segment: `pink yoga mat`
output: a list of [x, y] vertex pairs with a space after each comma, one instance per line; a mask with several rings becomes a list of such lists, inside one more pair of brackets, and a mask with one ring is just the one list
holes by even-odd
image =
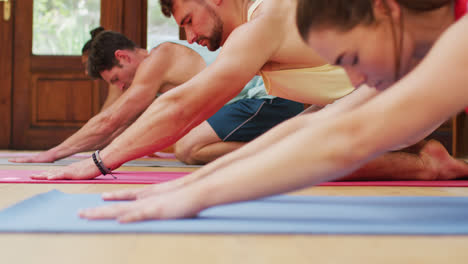
[[[41, 171], [21, 170], [0, 170], [0, 183], [37, 183], [54, 184], [58, 183], [75, 184], [146, 184], [159, 183], [179, 178], [189, 174], [189, 172], [142, 172], [120, 171], [113, 173], [118, 179], [113, 179], [110, 175], [104, 176], [100, 176], [92, 180], [55, 180], [51, 181], [47, 180], [34, 180], [29, 177], [32, 175]], [[453, 180], [451, 181], [363, 181], [333, 182], [323, 183], [319, 186], [396, 186], [419, 187], [468, 187], [468, 180]]]
[[[40, 153], [41, 152], [0, 152], [0, 157], [5, 158], [27, 157], [31, 157], [36, 155]], [[175, 154], [173, 153], [160, 152], [156, 152], [153, 156], [145, 156], [142, 158], [157, 158], [172, 159], [176, 159]], [[80, 159], [92, 157], [90, 153], [77, 153], [66, 158], [75, 158]]]
[[[36, 155], [40, 153], [38, 152], [0, 152], [0, 157], [5, 158], [27, 157], [31, 157]], [[83, 153], [78, 153], [68, 157], [71, 158], [87, 158], [91, 157], [91, 154]]]
[[338, 182], [329, 182], [320, 184], [320, 186], [395, 186], [418, 187], [468, 187], [468, 180], [449, 180], [445, 181], [360, 181]]
[[113, 179], [110, 175], [100, 176], [92, 180], [35, 180], [30, 178], [31, 175], [42, 171], [22, 170], [0, 170], [0, 183], [25, 183], [54, 184], [58, 183], [73, 184], [146, 184], [159, 183], [180, 178], [190, 173], [188, 172], [138, 172], [120, 171], [113, 173], [118, 179]]

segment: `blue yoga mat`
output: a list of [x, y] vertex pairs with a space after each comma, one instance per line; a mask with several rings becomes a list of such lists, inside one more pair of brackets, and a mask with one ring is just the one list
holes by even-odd
[[66, 194], [55, 190], [37, 195], [0, 212], [0, 232], [9, 233], [17, 232], [38, 233], [191, 233], [298, 234], [391, 234], [414, 235], [457, 235], [468, 234], [468, 197], [385, 197], [277, 196], [260, 200], [220, 206], [208, 209], [200, 213], [199, 217], [192, 219], [161, 221], [150, 221], [128, 224], [121, 224], [110, 220], [90, 221], [77, 218], [77, 211], [81, 208], [95, 207], [111, 202], [103, 202], [98, 194]]

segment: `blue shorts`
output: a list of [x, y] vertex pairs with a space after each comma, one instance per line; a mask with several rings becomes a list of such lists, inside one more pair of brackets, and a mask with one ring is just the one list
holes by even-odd
[[252, 140], [283, 121], [295, 116], [304, 110], [304, 104], [280, 98], [272, 99], [244, 99], [228, 105], [226, 105], [210, 118], [207, 121], [222, 141], [228, 141], [247, 142]]

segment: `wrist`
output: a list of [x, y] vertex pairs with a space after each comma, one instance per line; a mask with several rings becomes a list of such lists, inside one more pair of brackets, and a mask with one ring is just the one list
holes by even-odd
[[205, 187], [201, 185], [199, 186], [194, 184], [181, 189], [179, 190], [185, 192], [184, 196], [189, 198], [191, 204], [193, 209], [198, 212], [200, 212], [215, 205], [211, 199], [213, 197], [207, 193]]
[[219, 194], [216, 192], [220, 190], [214, 187], [208, 182], [204, 182], [200, 183], [196, 182], [194, 183], [190, 183], [185, 187], [180, 190], [184, 190], [188, 192], [195, 207], [200, 211], [204, 210], [211, 207], [225, 203], [219, 200]]
[[60, 157], [59, 152], [55, 146], [54, 148], [50, 149], [42, 154], [45, 155], [46, 159], [52, 161], [58, 160], [59, 159], [63, 157]]
[[108, 167], [105, 165], [104, 164], [99, 154], [99, 150], [96, 150], [92, 155], [93, 162], [101, 173], [102, 175], [106, 175], [109, 174], [113, 177], [115, 178], [115, 177], [112, 173], [112, 169]]
[[[99, 155], [102, 161], [108, 169], [114, 170], [120, 167], [122, 163], [119, 164], [114, 161], [118, 160], [118, 154], [119, 152], [115, 150], [110, 150], [109, 147], [107, 147], [99, 151]], [[112, 155], [109, 153], [113, 153]]]

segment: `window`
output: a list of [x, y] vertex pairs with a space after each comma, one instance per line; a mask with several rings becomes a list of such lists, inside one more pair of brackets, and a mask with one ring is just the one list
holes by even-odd
[[179, 28], [173, 17], [169, 18], [165, 17], [161, 11], [160, 7], [159, 0], [148, 0], [148, 15], [147, 30], [148, 28], [147, 37], [147, 46], [149, 50], [159, 43], [164, 41], [171, 40], [175, 40], [179, 39]]
[[34, 0], [33, 13], [33, 55], [81, 55], [81, 50], [85, 42], [90, 39], [90, 31], [100, 25], [100, 0]]

